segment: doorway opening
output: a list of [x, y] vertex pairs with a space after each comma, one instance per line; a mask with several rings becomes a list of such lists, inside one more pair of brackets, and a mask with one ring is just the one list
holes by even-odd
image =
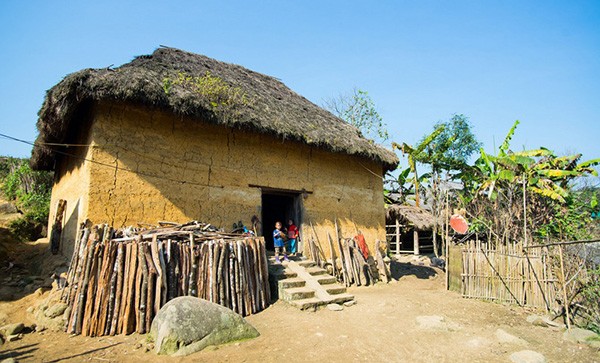
[[268, 250], [274, 250], [274, 245], [272, 233], [275, 228], [275, 224], [277, 221], [281, 222], [283, 227], [287, 228], [288, 220], [292, 219], [296, 225], [300, 228], [301, 224], [302, 199], [300, 193], [280, 192], [269, 191], [262, 194], [262, 234], [265, 240], [266, 246]]

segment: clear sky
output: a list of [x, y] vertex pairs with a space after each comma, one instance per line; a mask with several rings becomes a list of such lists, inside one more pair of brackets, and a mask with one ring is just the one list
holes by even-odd
[[[515, 119], [522, 121], [512, 144], [514, 149], [548, 147], [560, 154], [580, 152], [588, 159], [600, 157], [600, 1], [351, 1], [124, 1], [36, 1], [4, 0], [0, 3], [0, 133], [34, 141], [37, 134], [35, 123], [46, 91], [68, 74], [86, 68], [117, 66], [130, 61], [136, 55], [149, 54], [160, 45], [175, 47], [246, 67], [278, 78], [295, 91], [319, 105], [326, 98], [349, 92], [355, 87], [368, 91], [389, 128], [393, 141], [414, 143], [431, 130], [435, 122], [449, 119], [453, 113], [464, 113], [472, 121], [475, 133], [489, 151], [500, 144]], [[30, 156], [30, 147], [0, 138], [0, 155]]]

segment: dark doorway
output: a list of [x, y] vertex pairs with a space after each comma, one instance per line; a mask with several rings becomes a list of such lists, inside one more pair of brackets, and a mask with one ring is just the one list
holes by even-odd
[[284, 227], [287, 227], [287, 220], [292, 219], [297, 226], [301, 226], [301, 214], [300, 195], [296, 193], [276, 192], [263, 192], [262, 197], [262, 231], [268, 251], [274, 249], [272, 232], [275, 228], [275, 222], [280, 221]]

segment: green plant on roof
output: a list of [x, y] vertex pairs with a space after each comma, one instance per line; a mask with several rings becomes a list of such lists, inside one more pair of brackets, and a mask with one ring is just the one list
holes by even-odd
[[179, 72], [176, 78], [165, 77], [163, 80], [163, 89], [167, 95], [173, 92], [176, 85], [192, 91], [204, 97], [213, 109], [233, 107], [239, 105], [249, 105], [249, 96], [239, 87], [234, 87], [230, 85], [221, 78], [213, 75], [207, 70], [203, 76], [192, 76], [184, 72]]

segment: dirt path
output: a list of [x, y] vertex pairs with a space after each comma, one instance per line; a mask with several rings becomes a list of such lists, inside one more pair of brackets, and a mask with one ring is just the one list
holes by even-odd
[[[380, 361], [417, 362], [507, 362], [511, 353], [526, 349], [534, 350], [544, 355], [549, 362], [600, 362], [600, 353], [586, 346], [569, 343], [562, 340], [562, 332], [526, 323], [527, 311], [491, 303], [462, 299], [459, 294], [445, 291], [443, 287], [443, 276], [429, 267], [402, 265], [401, 278], [389, 284], [350, 289], [358, 303], [339, 312], [322, 309], [315, 312], [299, 311], [279, 301], [261, 313], [246, 319], [262, 333], [259, 338], [206, 350], [184, 358], [160, 357], [151, 352], [146, 352], [145, 336], [139, 335], [93, 338], [48, 332], [26, 334], [23, 339], [0, 346], [0, 360], [12, 356], [20, 362], [53, 362], [57, 361], [76, 362], [127, 362], [131, 361], [160, 362], [233, 362]], [[6, 313], [9, 319], [26, 316], [24, 311], [40, 297], [29, 295], [16, 300], [0, 302], [0, 313]], [[445, 319], [441, 326], [424, 329], [418, 322], [420, 316], [441, 316]], [[520, 343], [501, 343], [496, 336], [497, 329], [501, 329], [525, 341]]]

